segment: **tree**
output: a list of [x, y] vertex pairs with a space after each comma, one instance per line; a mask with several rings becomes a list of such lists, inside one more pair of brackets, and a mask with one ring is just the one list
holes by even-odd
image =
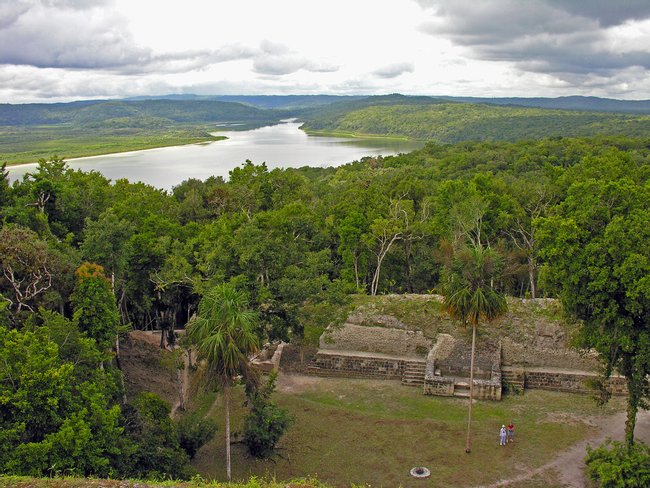
[[277, 371], [270, 374], [266, 385], [255, 389], [249, 393], [250, 412], [245, 419], [244, 441], [251, 455], [260, 458], [270, 457], [282, 436], [294, 420], [291, 414], [285, 409], [280, 407], [270, 399], [276, 388], [275, 384], [277, 377]]
[[9, 177], [8, 172], [6, 169], [6, 163], [2, 162], [0, 165], [0, 218], [2, 215], [2, 208], [9, 205], [12, 199], [11, 190], [9, 183]]
[[588, 454], [585, 460], [589, 477], [602, 488], [635, 488], [650, 485], [650, 448], [643, 444], [636, 444], [631, 448], [623, 443], [608, 441], [596, 449], [588, 449]]
[[131, 404], [125, 406], [126, 436], [131, 443], [129, 457], [123, 461], [127, 464], [128, 475], [134, 477], [159, 479], [169, 477], [187, 479], [191, 475], [188, 464], [189, 458], [181, 446], [176, 426], [170, 416], [170, 408], [168, 404], [154, 393], [143, 392], [138, 395]]
[[235, 289], [231, 284], [225, 283], [212, 289], [200, 300], [197, 318], [189, 325], [187, 333], [189, 341], [196, 347], [198, 361], [205, 361], [208, 378], [212, 383], [217, 383], [222, 387], [224, 396], [226, 429], [225, 427], [227, 478], [231, 481], [230, 442], [230, 389], [237, 375], [251, 376], [248, 357], [258, 349], [258, 339], [253, 331], [258, 319], [257, 314], [247, 308], [247, 300], [244, 293]]
[[105, 277], [101, 266], [90, 263], [85, 263], [76, 270], [77, 283], [71, 298], [74, 309], [74, 318], [81, 330], [96, 341], [99, 349], [103, 352], [110, 350], [119, 328], [119, 316], [109, 280]]
[[547, 280], [559, 295], [567, 311], [582, 321], [582, 344], [599, 352], [607, 378], [615, 369], [626, 378], [628, 392], [625, 431], [626, 443], [631, 447], [634, 442], [634, 430], [638, 408], [644, 408], [650, 395], [647, 378], [650, 373], [650, 245], [650, 186], [631, 180], [636, 175], [631, 169], [621, 178], [612, 178], [612, 173], [575, 183], [569, 188], [567, 197], [552, 216], [540, 220], [539, 236], [542, 243], [542, 255], [547, 265]]
[[47, 243], [41, 240], [36, 233], [28, 229], [17, 227], [5, 227], [0, 232], [0, 266], [3, 274], [2, 279], [8, 285], [12, 298], [11, 305], [17, 315], [24, 308], [34, 311], [31, 303], [34, 299], [49, 289], [52, 285], [54, 266], [54, 258], [48, 247]]
[[470, 386], [468, 410], [468, 424], [466, 446], [466, 453], [471, 452], [471, 431], [476, 333], [476, 329], [481, 322], [493, 320], [507, 311], [507, 304], [504, 296], [492, 287], [492, 282], [497, 277], [501, 266], [501, 257], [492, 249], [479, 246], [461, 247], [455, 251], [446, 270], [446, 279], [443, 285], [444, 307], [451, 316], [461, 321], [466, 325], [471, 323], [472, 329], [472, 336], [470, 374]]
[[370, 247], [375, 255], [377, 260], [371, 283], [371, 295], [374, 296], [378, 293], [382, 262], [390, 251], [394, 243], [404, 238], [405, 234], [411, 231], [411, 225], [413, 218], [413, 201], [398, 199], [396, 200], [391, 200], [387, 217], [378, 218], [374, 220], [370, 227], [371, 232], [368, 238]]
[[[111, 476], [115, 474], [112, 462], [120, 453], [120, 407], [110, 402], [111, 392], [116, 389], [111, 376], [95, 368], [93, 375], [87, 369], [65, 359], [59, 346], [49, 338], [49, 333], [43, 326], [35, 331], [8, 330], [0, 326], [0, 472], [36, 476], [52, 475], [52, 470], [82, 475]], [[74, 349], [75, 360], [84, 363], [99, 353], [81, 337], [66, 337], [68, 352]], [[72, 345], [69, 341], [79, 342], [79, 347]]]

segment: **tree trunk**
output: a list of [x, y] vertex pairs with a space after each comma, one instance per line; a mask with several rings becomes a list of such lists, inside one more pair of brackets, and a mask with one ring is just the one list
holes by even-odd
[[533, 257], [529, 255], [528, 262], [528, 268], [530, 284], [531, 296], [532, 300], [536, 298], [536, 294], [535, 273], [535, 261]]
[[637, 385], [635, 379], [631, 376], [627, 378], [628, 397], [627, 402], [627, 416], [625, 424], [625, 440], [629, 449], [634, 445], [634, 433], [636, 422], [636, 418], [639, 406], [639, 400], [640, 400], [638, 392], [639, 385]]
[[465, 452], [470, 454], [471, 450], [471, 433], [472, 411], [473, 396], [474, 378], [474, 367], [475, 353], [476, 331], [476, 324], [472, 324], [472, 341], [471, 352], [470, 375], [469, 393], [468, 414], [468, 420], [467, 435]]
[[356, 289], [358, 290], [360, 285], [359, 282], [358, 262], [358, 258], [359, 259], [355, 251], [354, 256], [354, 263], [355, 279]]
[[229, 385], [226, 380], [223, 387], [224, 391], [225, 419], [225, 429], [226, 451], [226, 457], [227, 479], [229, 483], [231, 480], [231, 466], [230, 431], [230, 414], [229, 410], [230, 394]]
[[189, 380], [188, 375], [189, 364], [189, 360], [187, 351], [182, 351], [183, 369], [176, 369], [178, 389], [179, 398], [178, 409], [185, 412], [186, 407], [187, 385]]

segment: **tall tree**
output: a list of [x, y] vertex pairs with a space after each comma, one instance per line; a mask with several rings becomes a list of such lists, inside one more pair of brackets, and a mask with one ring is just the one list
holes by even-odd
[[376, 266], [372, 278], [370, 291], [372, 296], [376, 295], [379, 289], [382, 263], [390, 251], [395, 242], [402, 240], [406, 234], [412, 231], [413, 213], [413, 201], [398, 199], [390, 202], [387, 216], [375, 219], [370, 228], [370, 235], [367, 236], [368, 246], [376, 256]]
[[7, 298], [11, 297], [11, 310], [16, 314], [20, 313], [23, 308], [33, 311], [33, 301], [51, 287], [56, 268], [56, 259], [45, 241], [41, 240], [36, 233], [28, 229], [18, 227], [8, 226], [0, 229], [0, 266], [2, 273], [0, 280], [0, 289], [6, 290]]
[[254, 329], [259, 317], [256, 313], [248, 309], [248, 303], [245, 294], [230, 284], [225, 283], [212, 289], [201, 299], [197, 318], [189, 325], [187, 333], [190, 343], [196, 347], [197, 359], [205, 361], [208, 377], [211, 383], [217, 383], [223, 388], [226, 426], [225, 433], [226, 449], [227, 479], [231, 481], [230, 428], [230, 389], [236, 376], [241, 375], [249, 376], [250, 372], [248, 357], [258, 349], [258, 340]]
[[472, 334], [468, 414], [468, 423], [466, 445], [466, 453], [471, 452], [471, 431], [476, 339], [476, 330], [480, 323], [493, 320], [507, 311], [507, 304], [504, 296], [493, 288], [492, 284], [500, 271], [502, 259], [494, 250], [480, 246], [465, 246], [456, 250], [447, 266], [445, 280], [443, 286], [444, 300], [443, 304], [448, 313], [453, 317], [472, 326]]
[[606, 377], [616, 370], [626, 378], [628, 391], [625, 436], [628, 445], [633, 446], [637, 410], [645, 407], [650, 396], [647, 378], [650, 373], [650, 246], [650, 187], [642, 182], [633, 181], [636, 171], [630, 167], [624, 172], [620, 170], [575, 183], [569, 189], [567, 198], [556, 210], [554, 215], [541, 220], [539, 233], [542, 244], [543, 257], [547, 263], [549, 284], [558, 292], [567, 311], [583, 321], [582, 332], [583, 346], [597, 350], [605, 367]]
[[102, 267], [96, 264], [84, 263], [76, 270], [77, 283], [71, 299], [74, 307], [74, 317], [82, 331], [86, 332], [88, 336], [94, 339], [97, 343], [99, 350], [105, 353], [110, 350], [119, 328], [119, 314], [109, 281], [104, 275]]

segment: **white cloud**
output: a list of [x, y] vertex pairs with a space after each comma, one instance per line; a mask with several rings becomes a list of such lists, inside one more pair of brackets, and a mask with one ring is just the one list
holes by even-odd
[[212, 0], [157, 1], [149, 0], [0, 0], [0, 100], [14, 102], [173, 93], [284, 94], [376, 94], [400, 92], [406, 94], [496, 96], [555, 96], [576, 94], [650, 99], [650, 1], [629, 0], [625, 2], [564, 0], [395, 0], [391, 2], [331, 0], [325, 6], [299, 0], [216, 2]]

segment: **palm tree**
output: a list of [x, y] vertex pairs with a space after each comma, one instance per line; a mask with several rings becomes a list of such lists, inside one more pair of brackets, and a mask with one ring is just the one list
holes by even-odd
[[466, 325], [472, 324], [472, 335], [467, 436], [465, 452], [471, 453], [471, 428], [473, 395], [476, 330], [480, 322], [493, 320], [507, 311], [507, 304], [504, 296], [493, 288], [494, 276], [499, 272], [502, 260], [498, 253], [489, 248], [484, 248], [480, 245], [468, 247], [463, 247], [455, 252], [446, 270], [446, 282], [443, 286], [444, 299], [443, 304], [447, 312], [453, 317], [460, 320]]
[[224, 396], [226, 431], [226, 451], [227, 479], [231, 481], [230, 430], [230, 414], [229, 410], [230, 388], [235, 377], [239, 375], [247, 376], [250, 371], [248, 357], [258, 349], [258, 341], [254, 331], [258, 318], [257, 314], [247, 308], [248, 304], [245, 294], [235, 289], [232, 285], [225, 283], [211, 290], [200, 300], [197, 318], [189, 325], [187, 332], [189, 342], [195, 346], [197, 351], [197, 360], [206, 362], [208, 378], [211, 383], [217, 382], [222, 388]]

